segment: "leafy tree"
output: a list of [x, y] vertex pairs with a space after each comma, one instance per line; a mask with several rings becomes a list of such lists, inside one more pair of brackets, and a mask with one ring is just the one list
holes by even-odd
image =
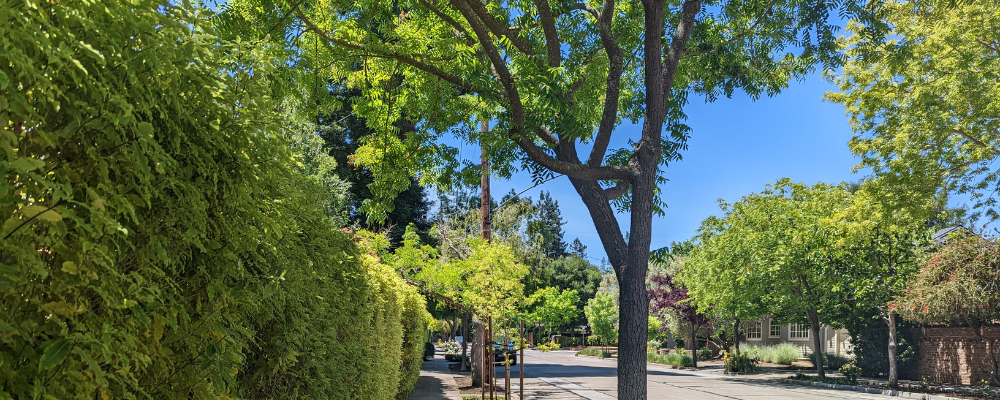
[[[700, 328], [708, 324], [710, 320], [692, 302], [686, 287], [676, 284], [670, 275], [656, 275], [651, 278], [653, 288], [648, 289], [650, 300], [650, 311], [654, 313], [668, 312], [674, 316], [679, 323], [689, 324], [691, 344], [693, 350], [693, 366], [697, 367], [698, 347], [697, 334]], [[680, 329], [675, 330], [680, 333]]]
[[577, 309], [582, 309], [590, 299], [595, 296], [602, 280], [603, 275], [597, 266], [580, 257], [570, 256], [548, 261], [542, 274], [547, 275], [547, 283], [560, 289], [567, 290], [574, 290], [578, 295]]
[[[394, 247], [400, 245], [406, 228], [410, 224], [414, 224], [420, 232], [427, 232], [431, 225], [428, 215], [430, 208], [425, 189], [414, 179], [410, 179], [409, 186], [395, 197], [384, 221], [372, 221], [361, 211], [366, 201], [370, 202], [373, 197], [370, 187], [375, 181], [372, 172], [365, 167], [356, 165], [352, 162], [352, 156], [367, 136], [376, 132], [367, 126], [365, 118], [353, 112], [352, 107], [346, 106], [324, 113], [317, 118], [319, 136], [323, 139], [326, 149], [336, 161], [336, 174], [346, 180], [349, 185], [349, 203], [346, 212], [350, 222], [372, 231], [387, 230], [389, 238]], [[330, 97], [341, 104], [350, 105], [362, 94], [358, 90], [345, 87], [342, 82], [338, 85], [331, 85]]]
[[992, 363], [991, 381], [995, 384], [1000, 383], [1000, 354], [997, 350], [1000, 340], [986, 339], [983, 333], [984, 327], [1000, 319], [1000, 244], [993, 238], [981, 237], [971, 234], [955, 234], [948, 243], [931, 254], [929, 259], [923, 263], [915, 279], [892, 307], [905, 318], [924, 323], [938, 323], [965, 324], [970, 327], [982, 338], [991, 342], [989, 356]]
[[584, 309], [585, 314], [592, 333], [601, 339], [605, 345], [617, 342], [618, 338], [618, 331], [617, 327], [619, 318], [618, 311], [618, 307], [615, 305], [613, 297], [607, 293], [600, 293], [588, 302], [588, 304]]
[[1000, 68], [1000, 45], [996, 33], [1000, 28], [1000, 10], [991, 2], [982, 0], [954, 3], [931, 1], [890, 1], [885, 4], [885, 19], [894, 28], [887, 40], [865, 34], [865, 23], [852, 22], [847, 29], [852, 33], [843, 44], [847, 50], [848, 61], [835, 80], [840, 92], [827, 94], [827, 99], [844, 105], [855, 131], [859, 133], [851, 142], [851, 150], [863, 157], [862, 165], [892, 181], [901, 193], [930, 193], [940, 188], [971, 194], [978, 209], [993, 219], [997, 219], [995, 189], [1000, 181], [995, 162], [1000, 154], [1000, 122], [997, 111], [1000, 88], [996, 75]]
[[560, 293], [558, 288], [554, 287], [549, 287], [538, 290], [525, 300], [526, 312], [526, 317], [530, 320], [543, 324], [551, 336], [553, 328], [559, 328], [575, 320], [580, 311], [577, 307], [579, 299], [575, 290], [569, 289], [565, 289]]
[[[898, 386], [897, 314], [892, 305], [893, 298], [899, 295], [909, 284], [923, 256], [923, 249], [930, 246], [927, 233], [927, 221], [934, 210], [933, 201], [920, 202], [912, 197], [900, 203], [881, 178], [863, 182], [851, 197], [851, 204], [835, 216], [836, 230], [832, 233], [840, 239], [834, 244], [839, 250], [843, 273], [853, 276], [844, 287], [843, 298], [838, 311], [830, 310], [843, 315], [836, 318], [850, 328], [868, 328], [868, 324], [861, 320], [877, 315], [886, 323], [888, 330], [888, 344], [887, 353], [889, 386]], [[860, 357], [875, 357], [869, 353]], [[862, 333], [852, 329], [852, 333]]]
[[[758, 316], [765, 310], [785, 321], [805, 317], [810, 325], [814, 348], [821, 349], [819, 333], [820, 326], [831, 322], [850, 277], [843, 273], [843, 260], [838, 257], [835, 232], [831, 218], [850, 205], [850, 194], [842, 187], [825, 184], [809, 186], [782, 179], [759, 194], [746, 195], [738, 202], [725, 207], [726, 213], [724, 219], [710, 219], [705, 223], [714, 234], [704, 236], [701, 246], [692, 257], [694, 262], [681, 270], [682, 283], [687, 287], [695, 305], [702, 307], [720, 307], [724, 312]], [[824, 376], [822, 352], [816, 351], [815, 364], [819, 375]]]
[[[618, 271], [622, 290], [622, 346], [619, 361], [619, 398], [645, 398], [645, 334], [648, 308], [645, 285], [653, 213], [662, 212], [658, 186], [667, 163], [678, 159], [689, 135], [682, 110], [690, 93], [702, 93], [710, 100], [742, 90], [754, 97], [777, 94], [791, 78], [804, 76], [816, 61], [836, 62], [835, 27], [826, 22], [832, 11], [864, 20], [874, 8], [853, 2], [820, 3], [794, 0], [784, 2], [668, 0], [590, 3], [540, 1], [494, 4], [456, 0], [452, 1], [369, 1], [342, 3], [277, 1], [249, 8], [263, 23], [294, 21], [274, 39], [293, 38], [297, 57], [310, 58], [316, 75], [343, 76], [364, 94], [352, 106], [378, 134], [369, 136], [355, 154], [357, 164], [369, 168], [378, 181], [369, 187], [381, 205], [408, 187], [411, 177], [446, 184], [458, 177], [478, 177], [479, 165], [469, 165], [458, 173], [457, 152], [440, 141], [445, 132], [482, 145], [495, 175], [506, 178], [518, 167], [531, 171], [540, 181], [556, 173], [567, 175], [589, 210], [613, 268]], [[627, 148], [608, 150], [616, 125], [625, 120], [642, 121], [642, 133]], [[615, 215], [617, 209], [630, 215], [627, 241]], [[577, 144], [592, 143], [591, 153], [581, 160]], [[387, 211], [373, 204], [368, 209], [380, 221]], [[496, 121], [495, 127], [482, 134], [477, 128], [484, 121]]]

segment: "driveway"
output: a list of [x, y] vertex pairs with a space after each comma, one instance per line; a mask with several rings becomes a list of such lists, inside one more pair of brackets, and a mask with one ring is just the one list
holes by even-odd
[[[648, 364], [648, 399], [800, 399], [819, 400], [842, 399], [899, 399], [887, 396], [800, 386], [784, 385], [740, 380], [709, 372], [679, 370], [654, 364]], [[617, 398], [616, 361], [586, 357], [575, 357], [573, 351], [556, 351], [545, 353], [532, 350], [525, 352], [525, 399], [578, 399], [607, 400]], [[513, 366], [511, 372], [513, 393], [517, 394], [518, 366]], [[502, 385], [503, 369], [498, 367], [498, 384]]]

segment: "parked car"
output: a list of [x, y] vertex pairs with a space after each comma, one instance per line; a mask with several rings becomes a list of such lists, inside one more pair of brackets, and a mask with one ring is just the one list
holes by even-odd
[[501, 363], [509, 359], [511, 363], [509, 365], [516, 365], [517, 361], [517, 354], [515, 350], [515, 344], [512, 342], [508, 342], [506, 348], [503, 346], [502, 341], [498, 342], [494, 342], [494, 363]]

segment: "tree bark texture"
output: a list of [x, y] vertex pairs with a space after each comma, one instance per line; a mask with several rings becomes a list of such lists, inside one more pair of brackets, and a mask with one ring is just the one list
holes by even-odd
[[898, 387], [897, 345], [897, 337], [896, 314], [894, 311], [889, 311], [886, 319], [889, 330], [888, 354], [889, 370], [888, 381], [889, 387], [894, 388]]
[[463, 331], [462, 352], [460, 370], [464, 371], [468, 371], [471, 369], [465, 365], [469, 360], [467, 351], [470, 337], [469, 332], [469, 326], [471, 317], [471, 313], [466, 313], [462, 315], [462, 333]]
[[692, 355], [693, 367], [697, 368], [698, 359], [697, 332], [698, 327], [692, 322], [691, 341], [692, 339]]
[[822, 342], [820, 336], [820, 327], [818, 311], [812, 309], [807, 311], [807, 316], [809, 320], [811, 331], [813, 337], [814, 353], [814, 358], [813, 362], [815, 363], [818, 376], [821, 378], [825, 378], [825, 372], [823, 362]]
[[485, 330], [482, 322], [477, 320], [473, 322], [474, 328], [472, 347], [472, 358], [471, 369], [472, 387], [483, 387], [484, 356], [484, 346]]

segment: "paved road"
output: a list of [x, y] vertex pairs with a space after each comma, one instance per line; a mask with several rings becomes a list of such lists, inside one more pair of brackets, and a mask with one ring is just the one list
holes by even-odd
[[[711, 373], [671, 369], [668, 367], [650, 364], [648, 368], [648, 398], [653, 399], [690, 399], [694, 400], [709, 399], [804, 399], [815, 400], [850, 399], [899, 399], [893, 397], [827, 389], [788, 385], [779, 385], [742, 381]], [[525, 351], [525, 399], [574, 399], [608, 400], [616, 398], [616, 361], [588, 357], [575, 357], [572, 351], [557, 351], [546, 353], [535, 351]], [[517, 393], [517, 366], [512, 371], [513, 393]], [[498, 378], [503, 376], [502, 368], [498, 368]]]

